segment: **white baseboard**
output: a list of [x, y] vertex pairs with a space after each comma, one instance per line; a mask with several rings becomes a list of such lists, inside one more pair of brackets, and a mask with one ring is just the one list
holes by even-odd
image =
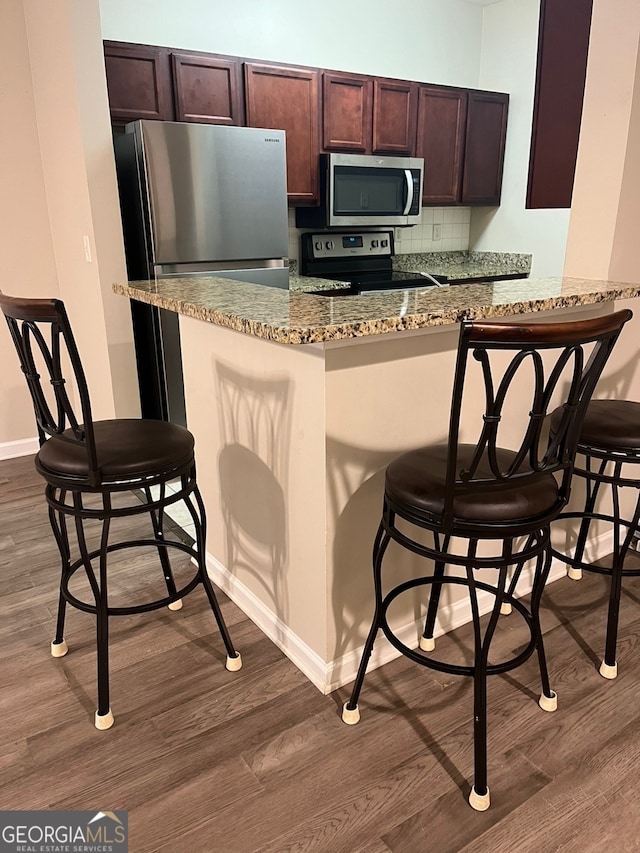
[[0, 461], [38, 453], [39, 446], [39, 442], [37, 438], [25, 439], [7, 442], [0, 442]]
[[[363, 646], [351, 650], [339, 658], [329, 661], [324, 661], [245, 585], [228, 571], [221, 562], [208, 553], [207, 558], [208, 571], [212, 580], [283, 652], [323, 694], [327, 694], [353, 681], [357, 673]], [[470, 621], [468, 602], [463, 600], [439, 608], [437, 624], [434, 634], [436, 638]], [[399, 657], [400, 653], [380, 634], [373, 650], [367, 669], [371, 671]], [[399, 640], [409, 647], [416, 648], [423, 625], [422, 618], [394, 630]], [[611, 552], [612, 534], [606, 533], [590, 543], [588, 558], [591, 562]], [[566, 576], [566, 564], [554, 559], [547, 584]], [[488, 612], [493, 605], [494, 599], [490, 593], [480, 592], [478, 599], [481, 614]], [[531, 578], [523, 576], [518, 588], [518, 595], [527, 595], [531, 589]]]
[[244, 584], [228, 571], [224, 565], [209, 553], [207, 553], [207, 563], [208, 573], [212, 580], [261, 630], [304, 674], [322, 693], [330, 692], [326, 687], [326, 678], [327, 664], [270, 609]]

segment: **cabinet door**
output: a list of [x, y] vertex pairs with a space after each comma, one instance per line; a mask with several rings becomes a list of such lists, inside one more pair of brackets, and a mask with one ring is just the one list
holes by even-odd
[[540, 23], [538, 37], [538, 55], [526, 208], [569, 208], [571, 204], [581, 122], [593, 0], [542, 0], [540, 10]]
[[418, 91], [417, 83], [407, 81], [385, 80], [377, 77], [374, 81], [373, 133], [372, 148], [373, 153], [405, 155], [412, 155], [415, 150]]
[[244, 67], [245, 72], [246, 120], [249, 126], [284, 130], [286, 134], [287, 168], [287, 185], [289, 201], [294, 203], [313, 204], [318, 202], [318, 155], [319, 151], [318, 128], [318, 70], [312, 69], [272, 66], [247, 62]]
[[240, 95], [241, 87], [241, 71], [240, 62], [236, 60], [185, 53], [172, 53], [175, 93], [175, 108], [177, 120], [230, 125], [243, 125], [242, 99]]
[[471, 91], [469, 97], [462, 193], [461, 202], [472, 205], [496, 205], [500, 204], [508, 106], [508, 95], [499, 93]]
[[461, 197], [463, 152], [467, 115], [467, 91], [440, 87], [420, 86], [419, 97], [416, 145], [416, 156], [424, 158], [423, 204], [451, 204], [459, 202]]
[[369, 153], [371, 149], [372, 121], [372, 79], [348, 74], [340, 74], [324, 72], [323, 77], [323, 145], [326, 150], [349, 151], [359, 153]]
[[174, 116], [171, 94], [172, 90], [169, 54], [167, 50], [144, 45], [126, 44], [105, 41], [104, 46], [106, 76], [111, 117], [114, 124], [121, 124], [139, 119], [173, 120]]

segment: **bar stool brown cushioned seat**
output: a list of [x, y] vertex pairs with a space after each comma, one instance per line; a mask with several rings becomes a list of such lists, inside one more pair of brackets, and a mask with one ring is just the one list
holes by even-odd
[[[542, 684], [540, 707], [554, 712], [558, 699], [550, 686], [539, 619], [540, 600], [551, 565], [550, 524], [566, 506], [581, 421], [604, 365], [630, 312], [622, 311], [601, 318], [572, 322], [531, 324], [463, 322], [460, 333], [447, 443], [410, 450], [391, 462], [386, 470], [382, 517], [373, 548], [375, 611], [350, 699], [343, 707], [343, 721], [354, 725], [360, 718], [358, 702], [373, 644], [380, 629], [397, 650], [420, 665], [446, 673], [472, 677], [474, 686], [474, 782], [468, 799], [473, 808], [484, 811], [491, 804], [487, 778], [487, 676], [511, 671], [537, 652]], [[470, 604], [474, 638], [470, 664], [435, 658], [434, 628], [441, 590], [466, 589]], [[383, 589], [382, 564], [391, 540], [433, 563], [433, 571]], [[528, 642], [509, 658], [490, 662], [490, 649], [501, 612], [515, 610], [528, 628]], [[430, 590], [418, 649], [401, 640], [386, 614], [394, 603], [403, 597], [409, 615], [421, 604], [423, 587]], [[476, 444], [459, 442], [464, 392], [472, 389], [479, 400]], [[534, 564], [530, 604], [515, 596], [516, 585], [526, 564]], [[519, 438], [509, 447], [501, 446], [503, 416], [508, 412], [522, 422], [508, 426]], [[560, 415], [555, 435], [549, 440], [547, 414], [558, 402]], [[481, 608], [489, 609], [488, 619], [481, 623]], [[516, 400], [517, 414], [505, 403]], [[470, 423], [464, 423], [464, 433], [470, 433]]]
[[[64, 304], [58, 299], [21, 299], [0, 294], [0, 301], [32, 397], [41, 447], [35, 458], [35, 467], [46, 483], [45, 494], [49, 509], [49, 518], [62, 561], [56, 634], [50, 648], [54, 658], [66, 655], [68, 648], [63, 636], [67, 603], [96, 617], [98, 702], [94, 725], [99, 729], [109, 729], [114, 721], [109, 699], [109, 617], [152, 611], [164, 607], [179, 611], [183, 597], [202, 582], [225, 645], [227, 670], [240, 670], [241, 658], [233, 646], [207, 571], [205, 545], [206, 523], [205, 510], [196, 481], [193, 435], [187, 429], [172, 423], [137, 419], [93, 421], [87, 384]], [[153, 601], [122, 606], [111, 606], [108, 587], [108, 555], [119, 550], [149, 546], [157, 550], [167, 592]], [[178, 502], [185, 506], [195, 526], [194, 545], [167, 536], [166, 510]], [[110, 541], [112, 520], [135, 515], [149, 515], [151, 535], [146, 538]], [[177, 589], [167, 550], [176, 549], [190, 556], [197, 567], [190, 580]], [[83, 600], [69, 588], [76, 572], [80, 570], [88, 580], [93, 600]], [[99, 547], [89, 545], [86, 521], [100, 524]], [[69, 535], [68, 520], [74, 524], [77, 556], [72, 556], [73, 543]], [[62, 374], [67, 357], [71, 368], [71, 383]], [[71, 402], [77, 395], [78, 405]]]
[[[574, 580], [581, 580], [583, 570], [609, 576], [609, 596], [604, 657], [599, 670], [603, 678], [614, 679], [617, 675], [616, 651], [621, 591], [624, 577], [640, 576], [640, 569], [624, 568], [625, 558], [637, 532], [640, 515], [640, 470], [636, 466], [640, 465], [640, 402], [625, 400], [598, 400], [589, 404], [582, 427], [578, 447], [578, 455], [574, 474], [583, 480], [585, 485], [585, 504], [579, 511], [563, 511], [559, 519], [579, 519], [580, 523], [575, 545], [568, 553], [554, 548], [554, 556], [568, 564], [568, 576]], [[610, 564], [592, 564], [585, 559], [585, 548], [593, 521], [604, 522], [613, 533], [613, 546]], [[621, 489], [635, 489], [638, 495], [633, 509], [628, 517], [624, 518], [621, 511]], [[599, 499], [604, 497], [603, 489], [609, 492], [610, 503], [607, 510], [595, 510]], [[560, 413], [556, 412], [552, 417], [552, 429], [558, 424]]]

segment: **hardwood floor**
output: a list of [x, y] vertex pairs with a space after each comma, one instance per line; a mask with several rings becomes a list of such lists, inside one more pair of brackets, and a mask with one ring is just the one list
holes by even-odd
[[[58, 660], [49, 655], [57, 603], [58, 555], [48, 524], [42, 484], [29, 457], [0, 462], [0, 664], [0, 809], [127, 809], [132, 853], [278, 853], [312, 851], [323, 853], [553, 853], [623, 853], [640, 850], [640, 813], [634, 792], [640, 776], [640, 578], [625, 580], [621, 609], [617, 680], [605, 681], [597, 672], [604, 641], [606, 579], [587, 574], [579, 584], [565, 578], [547, 587], [543, 601], [543, 624], [552, 683], [559, 696], [558, 712], [549, 715], [538, 708], [539, 681], [535, 658], [509, 675], [491, 678], [489, 689], [489, 779], [493, 801], [489, 812], [475, 813], [465, 802], [472, 770], [471, 685], [468, 680], [424, 670], [403, 658], [369, 674], [361, 696], [361, 724], [352, 728], [341, 723], [340, 710], [349, 688], [324, 697], [222, 593], [220, 598], [232, 638], [243, 656], [244, 668], [236, 674], [225, 671], [223, 646], [202, 589], [193, 591], [180, 612], [163, 611], [112, 620], [111, 654], [113, 729], [101, 733], [92, 726], [96, 689], [93, 621], [89, 615], [70, 609], [66, 637], [71, 653]], [[114, 555], [111, 582], [124, 595], [161, 577], [154, 558]], [[516, 649], [524, 638], [517, 619], [504, 617], [497, 646]], [[439, 650], [462, 644], [469, 637], [466, 627], [439, 641]]]

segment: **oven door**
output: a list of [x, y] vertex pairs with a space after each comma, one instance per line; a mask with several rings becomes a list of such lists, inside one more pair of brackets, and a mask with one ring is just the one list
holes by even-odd
[[423, 169], [423, 160], [416, 158], [375, 157], [360, 155], [329, 154], [327, 158], [326, 191], [326, 214], [328, 227], [352, 227], [410, 225], [420, 222]]

